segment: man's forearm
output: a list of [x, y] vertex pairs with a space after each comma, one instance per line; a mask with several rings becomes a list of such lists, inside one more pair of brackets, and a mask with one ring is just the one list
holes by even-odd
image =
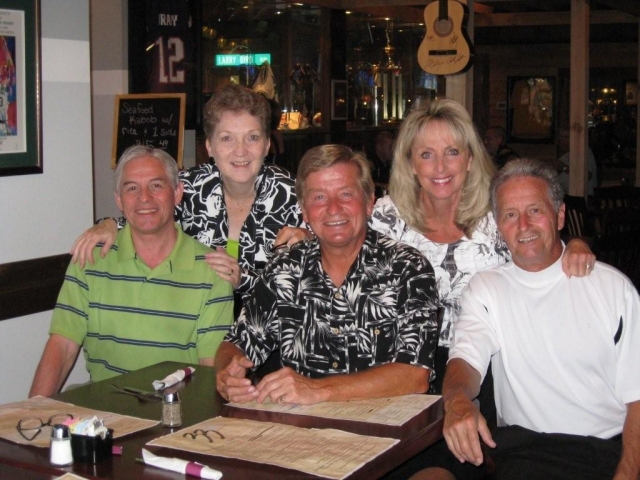
[[454, 358], [448, 362], [445, 376], [443, 384], [443, 396], [445, 403], [445, 409], [447, 401], [459, 396], [463, 396], [472, 401], [479, 394], [481, 383], [481, 377], [480, 373], [465, 361], [458, 358]]
[[230, 363], [234, 356], [240, 355], [244, 356], [245, 354], [241, 349], [234, 344], [227, 341], [223, 341], [218, 348], [214, 361], [213, 365], [217, 372], [224, 370]]
[[58, 393], [71, 368], [73, 365], [80, 347], [79, 345], [64, 337], [54, 334], [52, 334], [47, 342], [41, 359], [37, 368], [29, 394], [29, 398], [37, 395], [48, 396]]
[[95, 225], [101, 224], [105, 222], [112, 222], [111, 224], [115, 227], [116, 231], [121, 229], [127, 222], [125, 218], [123, 217], [118, 218], [112, 217], [105, 217], [98, 219], [95, 223]]
[[198, 363], [200, 364], [198, 365], [209, 366], [214, 366], [214, 359], [213, 357], [209, 357], [207, 358], [199, 358]]
[[342, 401], [396, 396], [417, 393], [424, 393], [428, 390], [429, 384], [428, 380], [429, 370], [425, 368], [401, 363], [390, 363], [383, 365], [377, 366], [367, 370], [350, 374], [330, 376], [317, 380], [319, 387], [325, 389], [324, 401]]
[[613, 480], [636, 480], [640, 478], [640, 400], [627, 405], [627, 414], [623, 430], [622, 441], [622, 455]]

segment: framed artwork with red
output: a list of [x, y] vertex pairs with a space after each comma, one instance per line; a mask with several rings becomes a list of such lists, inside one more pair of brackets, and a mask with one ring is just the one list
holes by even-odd
[[40, 61], [40, 0], [0, 0], [0, 176], [34, 174], [43, 172], [41, 147], [42, 141], [40, 92], [41, 88]]

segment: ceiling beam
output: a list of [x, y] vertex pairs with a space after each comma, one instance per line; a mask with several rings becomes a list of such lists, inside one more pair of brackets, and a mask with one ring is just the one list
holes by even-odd
[[[548, 13], [516, 13], [484, 15], [476, 15], [474, 20], [476, 28], [489, 27], [508, 27], [537, 26], [562, 25], [571, 25], [570, 12], [554, 12], [552, 16]], [[615, 24], [634, 23], [638, 22], [638, 18], [624, 13], [611, 11], [592, 11], [590, 15], [590, 24]]]
[[640, 3], [636, 0], [597, 0], [599, 1], [596, 3], [606, 6], [615, 10], [639, 17], [640, 17]]
[[[423, 9], [419, 6], [429, 4], [431, 0], [307, 0], [303, 3], [315, 6], [356, 11], [370, 14], [377, 17], [390, 17], [402, 22], [415, 23], [424, 23]], [[493, 9], [488, 4], [508, 0], [483, 0], [484, 3], [474, 2], [475, 22], [475, 27], [533, 26], [556, 25], [570, 25], [570, 12], [532, 12], [492, 14]], [[636, 0], [597, 0], [599, 4], [604, 5], [615, 10], [590, 10], [590, 24], [597, 24], [635, 23], [640, 15], [640, 2]]]
[[303, 2], [298, 2], [288, 1], [287, 3], [291, 4], [296, 3], [303, 3], [307, 5], [336, 9], [345, 9], [342, 4], [343, 4], [342, 0], [306, 0]]
[[[391, 8], [396, 9], [402, 7], [407, 7], [416, 10], [425, 10], [422, 8], [412, 8], [425, 6], [435, 0], [302, 0], [307, 4], [314, 6], [355, 11], [365, 11], [376, 8]], [[474, 12], [477, 14], [487, 14], [492, 13], [493, 9], [481, 3], [474, 2]], [[466, 4], [466, 0], [460, 0], [461, 2]], [[288, 3], [294, 3], [292, 0]]]
[[342, 0], [341, 2], [344, 8], [353, 9], [375, 7], [394, 7], [427, 5], [431, 0]]
[[366, 13], [379, 18], [389, 18], [404, 23], [414, 23], [416, 24], [424, 22], [424, 16], [423, 9], [407, 7], [375, 7], [363, 8], [357, 7], [359, 8], [348, 9], [355, 12]]

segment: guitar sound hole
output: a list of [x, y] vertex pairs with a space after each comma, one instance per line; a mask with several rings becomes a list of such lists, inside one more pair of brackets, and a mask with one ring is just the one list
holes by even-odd
[[444, 19], [437, 18], [434, 23], [434, 30], [438, 36], [445, 37], [451, 33], [453, 29], [453, 23], [450, 17]]

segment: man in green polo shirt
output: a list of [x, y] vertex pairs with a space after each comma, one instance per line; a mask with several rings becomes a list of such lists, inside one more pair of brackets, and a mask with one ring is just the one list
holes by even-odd
[[51, 396], [60, 390], [82, 345], [91, 381], [98, 381], [164, 361], [173, 361], [211, 365], [217, 349], [233, 320], [232, 286], [221, 278], [205, 263], [204, 255], [211, 250], [188, 236], [173, 221], [173, 211], [182, 198], [183, 186], [179, 180], [176, 162], [164, 151], [137, 145], [126, 150], [120, 158], [115, 174], [115, 200], [127, 220], [127, 226], [119, 232], [116, 242], [104, 258], [97, 254], [95, 264], [84, 269], [73, 263], [69, 265], [53, 314], [49, 338], [37, 369], [29, 395]]

